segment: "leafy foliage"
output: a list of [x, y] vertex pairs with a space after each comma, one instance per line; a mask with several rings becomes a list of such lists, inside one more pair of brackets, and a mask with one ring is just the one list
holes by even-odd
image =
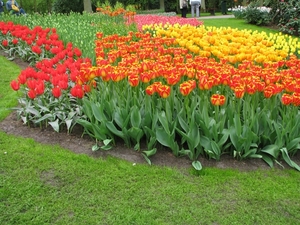
[[287, 2], [280, 2], [278, 7], [279, 13], [279, 21], [278, 25], [280, 30], [285, 33], [293, 35], [298, 36], [300, 35], [300, 2], [296, 0], [291, 0]]
[[263, 10], [258, 6], [261, 6], [257, 3], [252, 3], [248, 5], [245, 11], [245, 14], [244, 19], [245, 19], [247, 23], [253, 24], [261, 26], [270, 24], [271, 20], [268, 10]]
[[81, 0], [74, 0], [71, 2], [68, 0], [56, 0], [53, 5], [53, 11], [56, 13], [62, 13], [79, 12], [83, 12], [83, 1]]

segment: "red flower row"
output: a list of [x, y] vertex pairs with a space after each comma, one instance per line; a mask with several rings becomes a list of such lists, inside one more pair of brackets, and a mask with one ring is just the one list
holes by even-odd
[[[51, 29], [49, 28], [43, 29], [38, 26], [32, 29], [28, 28], [27, 26], [17, 25], [11, 22], [0, 22], [0, 32], [4, 35], [10, 35], [13, 37], [12, 44], [16, 44], [20, 42], [23, 42], [31, 46], [31, 51], [39, 55], [43, 52], [53, 55], [51, 59], [44, 59], [41, 61], [36, 63], [35, 68], [29, 67], [21, 72], [17, 79], [12, 81], [11, 84], [12, 89], [16, 91], [19, 90], [21, 85], [24, 85], [29, 98], [33, 99], [37, 96], [44, 94], [47, 88], [51, 90], [52, 94], [55, 98], [59, 98], [64, 90], [73, 96], [78, 98], [82, 98], [85, 92], [90, 90], [90, 88], [74, 83], [77, 81], [77, 77], [80, 72], [80, 64], [88, 59], [81, 58], [81, 51], [77, 48], [73, 47], [72, 43], [67, 43], [66, 48], [61, 40], [60, 40], [55, 28]], [[9, 44], [8, 40], [3, 40], [2, 45], [6, 48]]]

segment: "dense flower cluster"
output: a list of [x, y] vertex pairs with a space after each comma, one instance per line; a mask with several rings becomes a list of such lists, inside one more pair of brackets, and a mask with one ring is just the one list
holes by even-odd
[[136, 14], [136, 12], [132, 11], [128, 11], [123, 8], [119, 8], [115, 9], [108, 5], [109, 6], [102, 7], [98, 7], [97, 6], [96, 11], [103, 14], [108, 15], [112, 17], [121, 16], [123, 16], [128, 23], [132, 23], [133, 19]]
[[163, 26], [176, 25], [180, 26], [184, 25], [188, 25], [197, 27], [198, 26], [203, 25], [203, 22], [195, 18], [188, 19], [176, 16], [170, 16], [150, 15], [135, 15], [134, 20], [136, 24], [139, 31], [146, 30], [154, 26]]
[[[2, 34], [13, 37], [12, 42], [14, 45], [20, 42], [25, 43], [31, 47], [31, 51], [39, 55], [46, 51], [52, 54], [52, 58], [48, 59], [44, 59], [36, 63], [35, 68], [29, 67], [21, 72], [21, 73], [16, 80], [12, 81], [11, 85], [14, 90], [19, 90], [21, 84], [25, 88], [29, 98], [33, 99], [46, 93], [45, 91], [51, 90], [54, 97], [59, 98], [64, 90], [68, 94], [71, 88], [71, 94], [75, 97], [82, 98], [86, 89], [82, 86], [75, 85], [80, 68], [80, 64], [84, 61], [81, 57], [81, 51], [77, 48], [73, 47], [72, 43], [68, 43], [65, 48], [63, 41], [60, 41], [55, 28], [43, 29], [37, 25], [34, 29], [30, 29], [26, 26], [18, 25], [11, 22], [6, 23], [4, 22], [0, 22], [0, 29]], [[9, 46], [9, 40], [5, 38], [2, 42], [3, 47]]]
[[[167, 97], [170, 93], [169, 89], [162, 94], [159, 87], [162, 85], [165, 90], [167, 85], [173, 89], [178, 89], [182, 95], [187, 96], [197, 87], [201, 90], [210, 90], [214, 87], [223, 86], [229, 86], [237, 98], [243, 98], [245, 93], [252, 95], [258, 92], [263, 93], [266, 99], [283, 92], [289, 93], [293, 96], [300, 92], [299, 87], [300, 83], [298, 77], [300, 70], [299, 64], [300, 60], [296, 57], [292, 55], [286, 60], [278, 56], [279, 61], [273, 62], [271, 60], [265, 61], [260, 65], [246, 59], [240, 60], [238, 66], [233, 65], [227, 60], [222, 58], [219, 62], [213, 58], [208, 58], [201, 55], [194, 55], [188, 52], [188, 48], [176, 47], [177, 42], [175, 38], [158, 37], [151, 37], [150, 34], [136, 33], [131, 33], [127, 36], [121, 36], [115, 35], [104, 37], [99, 33], [99, 38], [96, 42], [97, 65], [95, 66], [85, 64], [84, 69], [82, 69], [79, 77], [80, 83], [88, 83], [96, 77], [100, 77], [104, 81], [110, 81], [118, 82], [127, 78], [130, 86], [138, 86], [139, 83], [149, 84], [146, 89], [146, 93], [151, 95], [157, 92], [160, 96]], [[161, 80], [162, 82], [157, 83], [156, 80]], [[296, 100], [293, 104], [298, 105]], [[267, 45], [263, 48], [267, 49]]]
[[183, 47], [188, 49], [195, 54], [205, 57], [213, 57], [219, 59], [223, 59], [233, 64], [239, 63], [246, 60], [249, 61], [253, 61], [258, 63], [271, 62], [277, 62], [286, 59], [291, 54], [300, 54], [300, 44], [297, 38], [288, 37], [285, 35], [280, 34], [272, 35], [268, 35], [265, 33], [260, 33], [250, 30], [241, 30], [223, 27], [218, 28], [202, 26], [198, 27], [188, 25], [178, 26], [180, 25], [169, 26], [165, 25], [163, 26], [152, 26], [153, 31], [154, 30], [157, 37], [163, 37], [176, 38], [176, 43]]

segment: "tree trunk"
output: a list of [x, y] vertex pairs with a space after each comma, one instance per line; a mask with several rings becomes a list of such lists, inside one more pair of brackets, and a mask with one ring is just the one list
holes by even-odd
[[84, 0], [84, 11], [90, 13], [92, 13], [92, 7], [91, 0]]
[[159, 0], [160, 5], [160, 9], [164, 11], [165, 11], [165, 9], [164, 0]]

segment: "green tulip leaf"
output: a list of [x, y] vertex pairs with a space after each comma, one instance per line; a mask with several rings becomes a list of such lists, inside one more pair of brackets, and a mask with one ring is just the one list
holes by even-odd
[[38, 123], [39, 123], [45, 120], [49, 119], [51, 119], [49, 120], [54, 119], [54, 115], [52, 114], [45, 114], [44, 116], [33, 122]]
[[100, 126], [96, 124], [92, 124], [92, 126], [95, 138], [98, 140], [102, 140], [101, 141], [106, 139], [107, 138], [106, 136], [106, 132], [107, 134], [106, 130], [103, 131], [100, 127]]
[[271, 159], [269, 155], [263, 154], [262, 153], [262, 158], [272, 169], [274, 165], [274, 164], [272, 159]]
[[121, 137], [123, 140], [125, 136], [124, 136], [123, 132], [117, 129], [113, 123], [114, 122], [108, 121], [106, 122], [106, 126], [111, 132], [119, 137]]
[[148, 157], [152, 156], [156, 154], [157, 150], [156, 148], [152, 148], [154, 149], [148, 150], [142, 152]]
[[172, 142], [174, 141], [171, 137], [171, 135], [166, 132], [164, 128], [160, 127], [159, 126], [156, 130], [156, 138], [159, 143], [167, 147], [172, 148], [173, 144]]
[[275, 158], [277, 158], [279, 154], [279, 147], [276, 145], [268, 145], [266, 146], [260, 151], [266, 153], [274, 157]]
[[167, 134], [170, 134], [171, 133], [169, 128], [168, 121], [168, 120], [164, 111], [162, 111], [159, 115], [158, 113], [158, 117], [160, 122], [164, 129]]
[[131, 117], [130, 121], [132, 126], [135, 127], [139, 128], [141, 125], [141, 116], [139, 108], [136, 105], [132, 107], [131, 110]]
[[287, 149], [287, 151], [291, 151], [296, 149], [299, 148], [300, 137], [293, 139], [292, 141], [288, 143], [286, 147]]
[[[252, 149], [251, 149], [245, 152], [242, 156], [242, 158], [261, 158], [261, 156], [262, 155], [258, 155], [256, 154], [257, 150], [256, 148]], [[260, 157], [256, 157], [256, 156], [260, 156]]]
[[49, 123], [53, 129], [57, 132], [59, 132], [59, 120], [57, 119], [53, 122], [49, 122]]
[[129, 136], [134, 139], [138, 141], [141, 139], [144, 134], [143, 130], [137, 127], [131, 127], [128, 131]]
[[212, 150], [214, 154], [216, 160], [220, 160], [221, 152], [220, 148], [219, 147], [215, 141], [211, 141], [211, 144]]
[[124, 120], [121, 115], [120, 112], [116, 111], [113, 116], [113, 119], [119, 127], [123, 127], [124, 125]]
[[101, 122], [99, 123], [107, 121], [107, 119], [103, 111], [103, 106], [99, 104], [93, 103], [92, 102], [91, 106], [93, 114], [97, 121]]
[[148, 164], [151, 165], [152, 164], [151, 161], [145, 153], [142, 153], [142, 155]]
[[103, 144], [106, 146], [110, 144], [113, 140], [111, 139], [105, 139], [104, 141], [103, 139]]
[[184, 110], [183, 107], [178, 114], [177, 117], [179, 123], [182, 129], [186, 132], [188, 132], [188, 128], [189, 129], [187, 122], [186, 124], [186, 120], [187, 119], [183, 118], [183, 114]]
[[211, 150], [212, 146], [211, 148], [211, 142], [209, 138], [205, 136], [201, 135], [200, 138], [200, 143], [204, 149], [209, 150]]
[[282, 156], [286, 163], [293, 168], [294, 168], [299, 171], [300, 171], [300, 167], [293, 161], [291, 160], [288, 154], [288, 152], [286, 148], [281, 148], [280, 150], [282, 154]]
[[107, 151], [111, 149], [113, 147], [109, 145], [103, 145], [105, 146], [101, 146], [101, 149]]
[[202, 170], [202, 166], [200, 162], [198, 161], [193, 161], [192, 164], [193, 167], [198, 171]]
[[96, 144], [92, 146], [92, 151], [95, 151], [99, 150], [99, 146]]

